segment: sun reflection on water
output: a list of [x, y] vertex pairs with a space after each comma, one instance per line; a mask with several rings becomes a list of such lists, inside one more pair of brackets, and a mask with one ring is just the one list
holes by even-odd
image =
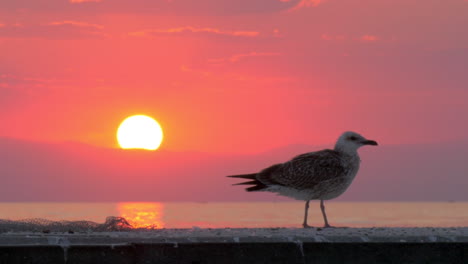
[[164, 205], [161, 203], [139, 203], [141, 202], [134, 203], [130, 203], [118, 203], [118, 207], [119, 215], [127, 220], [131, 224], [133, 228], [164, 228], [164, 222], [162, 221], [162, 217]]

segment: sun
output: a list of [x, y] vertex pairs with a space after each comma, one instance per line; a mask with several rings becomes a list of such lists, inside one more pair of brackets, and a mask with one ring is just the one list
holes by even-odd
[[133, 115], [123, 120], [119, 127], [117, 131], [117, 140], [119, 144], [122, 149], [138, 149], [155, 150], [159, 147], [162, 142], [163, 138], [163, 132], [161, 127], [158, 122], [154, 119], [148, 116], [144, 115]]

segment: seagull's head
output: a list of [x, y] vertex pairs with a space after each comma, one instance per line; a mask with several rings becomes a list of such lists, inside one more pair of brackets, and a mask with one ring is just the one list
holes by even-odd
[[348, 153], [354, 153], [358, 150], [357, 149], [365, 145], [370, 145], [377, 146], [378, 144], [377, 142], [373, 140], [369, 140], [365, 138], [361, 135], [355, 132], [347, 131], [349, 132], [344, 132], [339, 138], [335, 146], [335, 150], [342, 151]]

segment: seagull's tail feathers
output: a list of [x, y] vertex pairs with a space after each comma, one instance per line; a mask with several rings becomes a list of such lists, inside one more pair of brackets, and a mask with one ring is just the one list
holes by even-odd
[[226, 177], [238, 178], [249, 179], [255, 180], [257, 175], [257, 173], [252, 173], [250, 174], [246, 174], [234, 175], [230, 175]]
[[256, 173], [251, 173], [253, 174], [232, 175], [226, 177], [237, 178], [248, 179], [252, 181], [240, 182], [242, 183], [232, 184], [235, 185], [254, 185], [245, 189], [249, 192], [256, 191], [260, 191], [268, 187], [256, 178], [258, 174]]

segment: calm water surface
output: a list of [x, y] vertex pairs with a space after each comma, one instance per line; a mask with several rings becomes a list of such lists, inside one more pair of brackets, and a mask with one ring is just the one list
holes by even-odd
[[[154, 225], [161, 228], [185, 228], [200, 227], [204, 228], [245, 227], [300, 227], [303, 217], [304, 203], [296, 202], [277, 202], [273, 203], [259, 202], [219, 203], [181, 203], [128, 202], [124, 203], [0, 203], [0, 219], [18, 220], [22, 219], [41, 218], [52, 220], [87, 220], [102, 223], [107, 216], [124, 216], [134, 227], [142, 227]], [[461, 226], [468, 226], [468, 202], [443, 202], [437, 203], [423, 202], [419, 203], [409, 202], [327, 202], [326, 208], [329, 221], [332, 225], [352, 227], [396, 226], [405, 227], [420, 227], [431, 226], [438, 227]], [[316, 226], [322, 226], [323, 222], [318, 202], [312, 202], [309, 211], [309, 224]]]

